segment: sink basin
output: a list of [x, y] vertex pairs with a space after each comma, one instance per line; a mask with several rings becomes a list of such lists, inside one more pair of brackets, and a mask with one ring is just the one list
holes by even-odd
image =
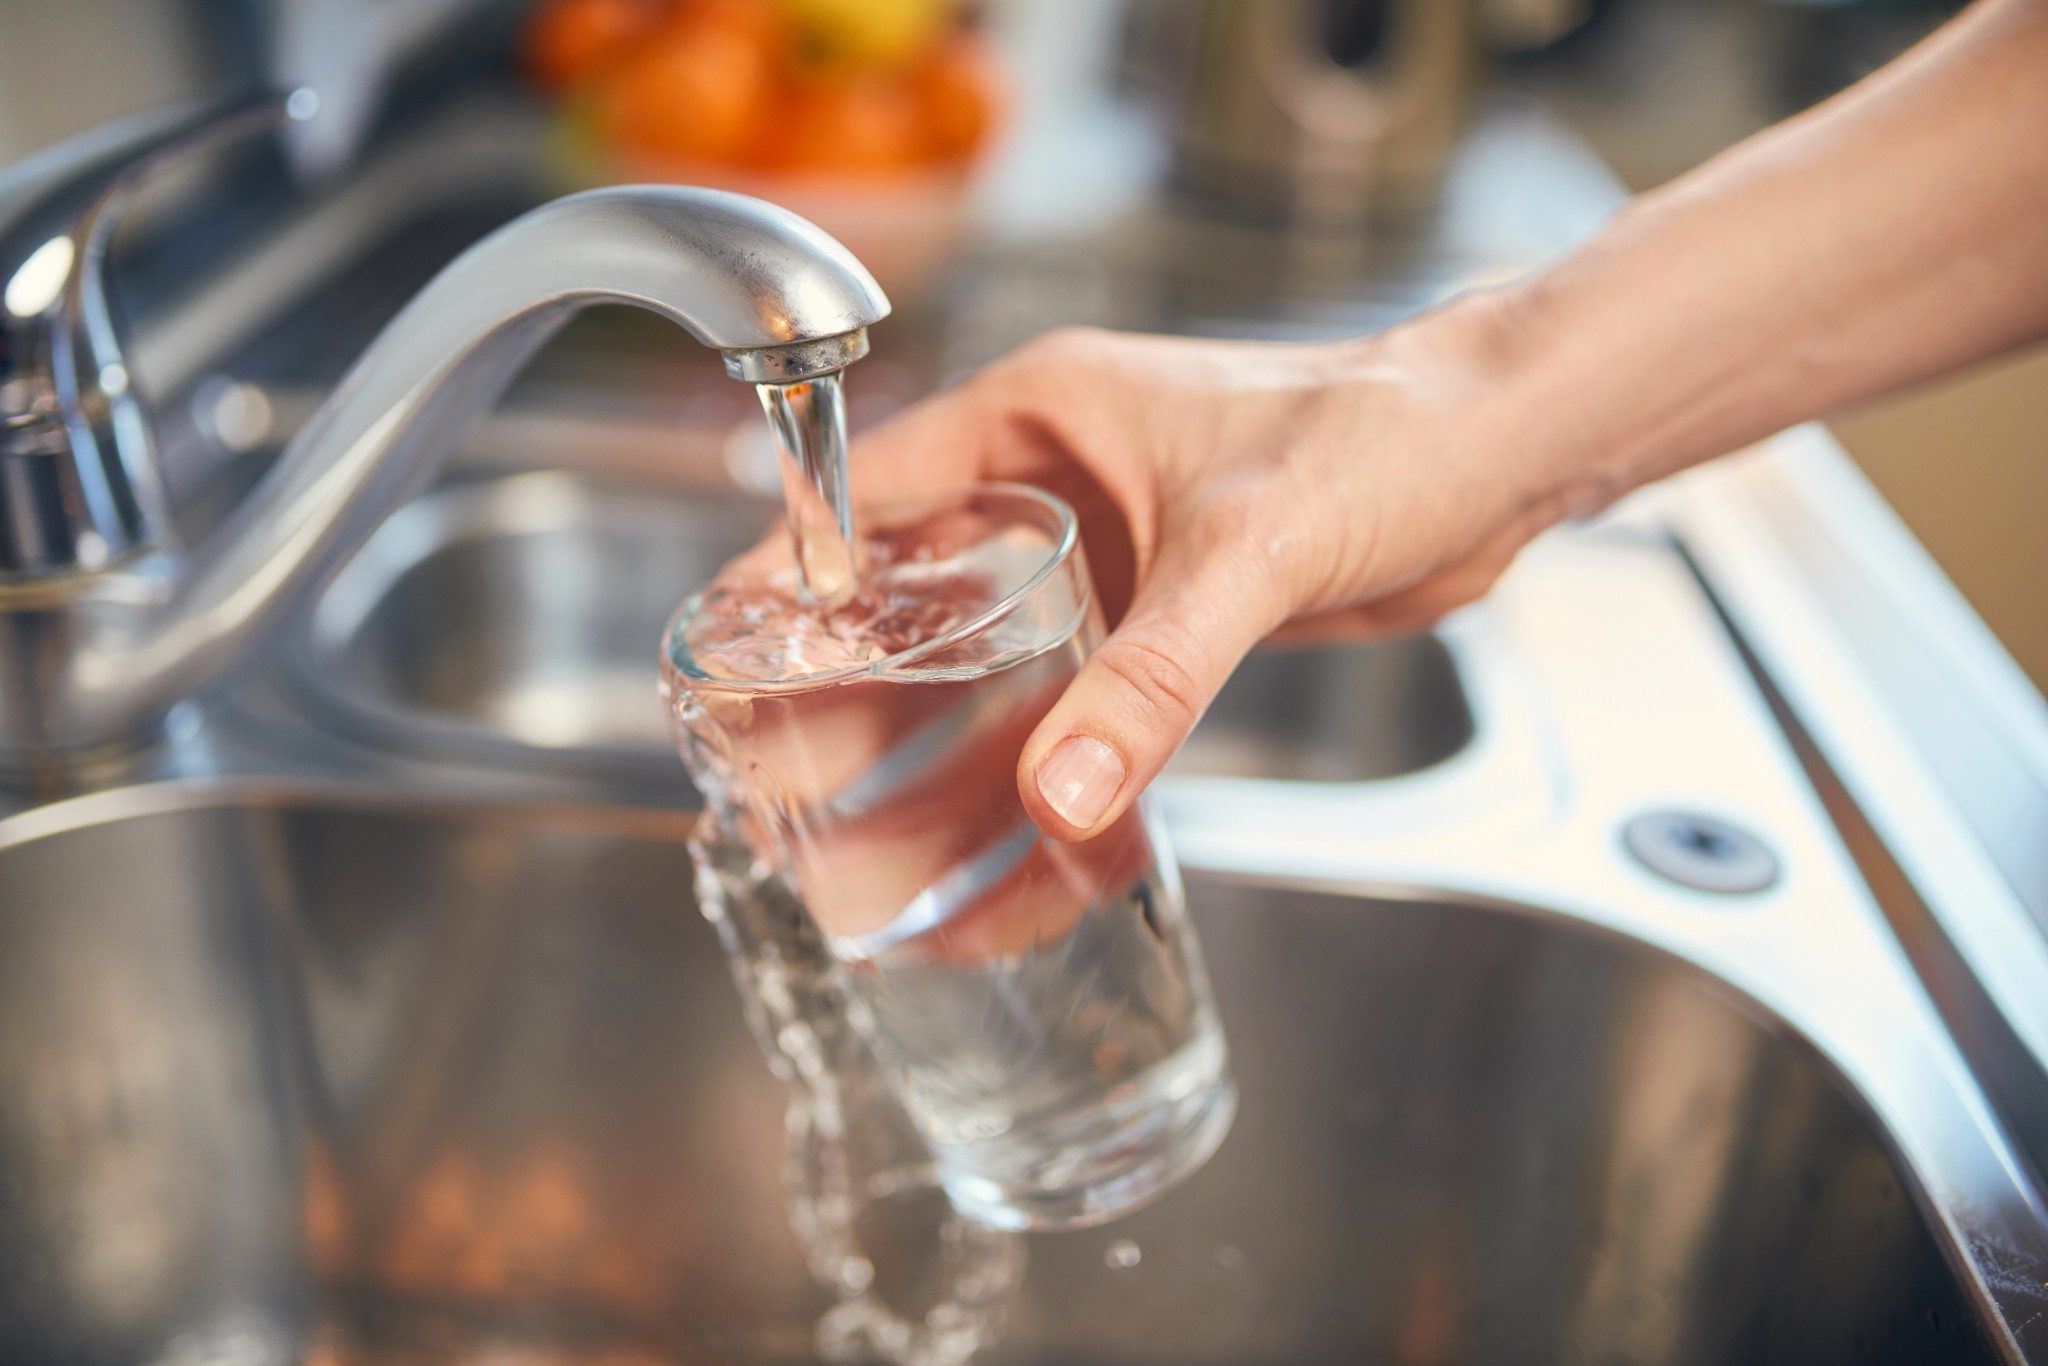
[[[456, 487], [420, 500], [393, 517], [340, 576], [316, 609], [298, 655], [299, 687], [326, 720], [373, 742], [419, 752], [466, 755], [503, 763], [576, 767], [632, 777], [672, 779], [681, 773], [653, 687], [655, 642], [677, 602], [763, 533], [775, 511], [767, 502], [735, 493], [628, 490], [544, 472]], [[1471, 739], [1472, 723], [1451, 657], [1435, 637], [1424, 635], [1385, 643], [1262, 651], [1241, 667], [1175, 765], [1184, 774], [1360, 782], [1410, 772], [1450, 757]]]
[[[805, 1277], [780, 1193], [781, 1097], [750, 1040], [713, 931], [694, 910], [680, 815], [385, 805], [314, 795], [230, 798], [143, 788], [83, 802], [0, 854], [0, 1361], [52, 1363], [163, 1360], [323, 1361], [806, 1361], [822, 1299]], [[1156, 1207], [1106, 1229], [1029, 1240], [1029, 1270], [993, 1362], [1929, 1362], [1994, 1360], [1966, 1295], [1871, 1114], [1794, 1033], [1660, 952], [1564, 921], [1458, 901], [1403, 903], [1195, 878], [1190, 889], [1244, 1090], [1235, 1130], [1212, 1165]]]
[[1191, 776], [1248, 777], [1300, 781], [1358, 782], [1397, 776], [1430, 766], [1460, 751], [1473, 737], [1473, 719], [1450, 654], [1433, 635], [1371, 643], [1259, 649], [1242, 661], [1176, 759], [1170, 772]]
[[372, 742], [502, 763], [565, 766], [626, 776], [680, 780], [682, 772], [655, 689], [657, 645], [662, 627], [681, 599], [762, 535], [775, 515], [769, 502], [737, 493], [663, 494], [594, 485], [567, 475], [544, 473], [445, 490], [406, 507], [388, 521], [319, 601], [300, 655], [302, 688], [326, 719]]

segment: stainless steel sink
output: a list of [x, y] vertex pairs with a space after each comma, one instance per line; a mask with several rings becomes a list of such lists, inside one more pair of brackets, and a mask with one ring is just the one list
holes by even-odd
[[[773, 518], [771, 504], [737, 492], [633, 490], [564, 474], [539, 473], [456, 486], [420, 500], [393, 517], [338, 579], [311, 618], [296, 659], [299, 689], [323, 715], [370, 742], [404, 749], [640, 777], [674, 778], [681, 772], [651, 686], [652, 656], [661, 626], [683, 596], [704, 583], [726, 559], [754, 542]], [[1472, 723], [1451, 657], [1435, 637], [1422, 636], [1380, 644], [1262, 651], [1238, 671], [1175, 766], [1183, 774], [1362, 782], [1423, 769], [1456, 753], [1472, 736]]]
[[505, 762], [681, 780], [681, 769], [654, 691], [654, 656], [662, 625], [684, 595], [707, 582], [725, 561], [757, 541], [775, 514], [770, 503], [735, 492], [679, 494], [600, 485], [563, 474], [542, 473], [455, 487], [416, 502], [389, 520], [319, 602], [297, 656], [300, 689], [324, 716], [371, 743]]
[[1243, 660], [1176, 759], [1171, 771], [1180, 775], [1355, 783], [1384, 779], [1423, 770], [1459, 752], [1473, 738], [1473, 720], [1453, 659], [1436, 636], [1420, 635], [1379, 643], [1265, 648]]
[[[692, 907], [682, 816], [419, 806], [275, 792], [235, 797], [159, 786], [80, 799], [0, 852], [0, 1360], [48, 1362], [363, 1360], [807, 1361], [819, 1297], [805, 1277], [780, 1193], [780, 1098], [748, 1036], [714, 935]], [[983, 1359], [1001, 1362], [1933, 1362], [1993, 1359], [1972, 1303], [1871, 1112], [1790, 1028], [1660, 951], [1582, 926], [1454, 897], [1402, 902], [1196, 877], [1191, 889], [1245, 1090], [1236, 1129], [1212, 1167], [1158, 1207], [1108, 1230], [1035, 1239], [1009, 1332]]]

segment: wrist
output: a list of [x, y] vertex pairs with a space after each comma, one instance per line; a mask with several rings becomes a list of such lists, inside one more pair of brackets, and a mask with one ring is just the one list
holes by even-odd
[[1684, 383], [1680, 374], [1643, 363], [1660, 340], [1644, 330], [1646, 320], [1604, 266], [1604, 236], [1571, 259], [1501, 285], [1459, 295], [1421, 320], [1436, 335], [1435, 350], [1464, 356], [1480, 432], [1500, 446], [1497, 475], [1524, 509], [1550, 508], [1557, 518], [1591, 513], [1667, 470], [1660, 443], [1669, 431], [1659, 396]]
[[1424, 377], [1436, 422], [1447, 438], [1437, 453], [1461, 488], [1487, 503], [1494, 522], [1533, 517], [1548, 521], [1608, 501], [1618, 480], [1611, 437], [1594, 419], [1591, 386], [1575, 378], [1556, 300], [1545, 276], [1533, 276], [1499, 285], [1463, 292], [1385, 335], [1398, 363]]

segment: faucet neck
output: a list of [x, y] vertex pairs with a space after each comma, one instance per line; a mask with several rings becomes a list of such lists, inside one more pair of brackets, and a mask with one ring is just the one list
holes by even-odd
[[[738, 194], [679, 186], [626, 186], [572, 195], [531, 211], [474, 245], [446, 267], [386, 326], [253, 492], [209, 541], [178, 557], [157, 592], [110, 593], [98, 582], [29, 634], [0, 629], [0, 676], [31, 665], [9, 642], [37, 640], [25, 704], [0, 707], [0, 766], [10, 751], [72, 751], [145, 728], [177, 702], [221, 683], [393, 510], [421, 489], [473, 417], [493, 403], [534, 353], [575, 313], [595, 305], [624, 304], [657, 312], [722, 354], [734, 375], [790, 383], [835, 371], [866, 351], [866, 327], [888, 314], [888, 300], [866, 271], [839, 243], [788, 211]], [[0, 628], [8, 625], [8, 595], [0, 591]]]

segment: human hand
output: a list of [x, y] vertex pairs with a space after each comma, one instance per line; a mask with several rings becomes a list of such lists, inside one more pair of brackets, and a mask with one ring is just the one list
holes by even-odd
[[1112, 825], [1171, 757], [1242, 656], [1264, 637], [1341, 631], [1380, 634], [1416, 629], [1483, 593], [1530, 537], [1575, 504], [1599, 497], [1557, 472], [1509, 422], [1503, 387], [1516, 341], [1503, 296], [1472, 295], [1394, 332], [1359, 341], [1312, 345], [1194, 340], [1077, 329], [1051, 333], [873, 432], [855, 446], [852, 469], [858, 497], [876, 502], [918, 488], [983, 479], [1017, 480], [1053, 490], [1074, 504], [1112, 632], [1023, 746], [1016, 781], [1031, 817], [1057, 838], [1081, 839]]

